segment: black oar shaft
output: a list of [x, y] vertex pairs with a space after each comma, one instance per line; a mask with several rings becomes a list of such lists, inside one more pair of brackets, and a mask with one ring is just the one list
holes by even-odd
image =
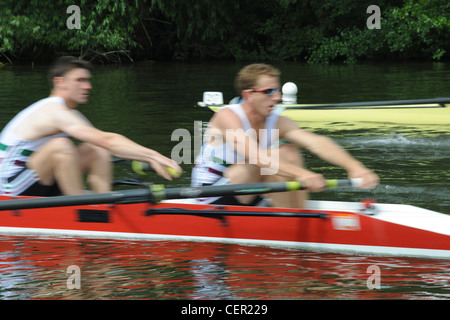
[[134, 190], [115, 191], [109, 193], [68, 196], [45, 197], [41, 198], [16, 199], [0, 201], [0, 210], [7, 210], [28, 209], [37, 208], [56, 207], [71, 206], [84, 205], [105, 204], [126, 203], [149, 202], [151, 198], [151, 191], [147, 189], [138, 189]]
[[[257, 194], [298, 190], [304, 187], [298, 182], [291, 182], [259, 183], [213, 186], [180, 188], [172, 188], [166, 189], [161, 185], [150, 185], [149, 188], [118, 191], [108, 193], [67, 196], [61, 196], [42, 198], [16, 199], [0, 201], [0, 210], [12, 210], [38, 208], [71, 206], [101, 204], [120, 204], [143, 203], [147, 202], [152, 203], [156, 203], [163, 200], [208, 197], [220, 196]], [[347, 187], [355, 187], [355, 180], [326, 180], [328, 188]]]
[[202, 197], [226, 196], [237, 195], [260, 194], [264, 193], [288, 191], [288, 185], [284, 182], [277, 182], [273, 183], [258, 183], [234, 185], [207, 186], [203, 187], [178, 188], [168, 189], [165, 190], [165, 199], [193, 198]]
[[[281, 182], [259, 183], [254, 183], [234, 185], [207, 186], [201, 187], [179, 188], [168, 189], [164, 190], [164, 199], [198, 198], [203, 197], [225, 196], [236, 195], [261, 194], [266, 193], [292, 191], [305, 189], [303, 185], [299, 182], [293, 181], [291, 182]], [[332, 180], [326, 180], [327, 188], [357, 187], [360, 184], [359, 179], [336, 179]]]

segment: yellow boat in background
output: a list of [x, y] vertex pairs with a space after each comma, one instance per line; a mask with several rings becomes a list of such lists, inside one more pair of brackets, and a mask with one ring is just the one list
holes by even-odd
[[445, 127], [450, 128], [450, 99], [433, 99], [423, 100], [417, 104], [418, 100], [414, 101], [397, 101], [375, 102], [321, 105], [279, 105], [283, 110], [281, 114], [292, 119], [301, 126], [314, 127], [320, 126], [327, 123], [339, 124], [342, 126], [359, 127], [363, 126], [368, 127], [393, 126], [412, 127], [436, 130], [441, 130]]
[[[355, 129], [360, 128], [387, 127], [398, 126], [426, 130], [443, 131], [450, 132], [450, 98], [435, 98], [431, 99], [403, 100], [360, 102], [326, 104], [280, 104], [276, 106], [281, 114], [293, 120], [301, 127], [318, 128], [332, 124], [341, 128]], [[226, 104], [217, 104], [209, 102], [198, 102], [199, 106], [206, 107], [215, 112], [221, 108], [227, 106]], [[214, 101], [221, 102], [220, 97]], [[215, 92], [220, 95], [221, 92]]]

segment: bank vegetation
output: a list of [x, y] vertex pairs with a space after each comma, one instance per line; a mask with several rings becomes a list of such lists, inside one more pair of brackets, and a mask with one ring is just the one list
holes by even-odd
[[[224, 59], [262, 61], [293, 61], [313, 63], [345, 62], [350, 63], [368, 60], [419, 59], [439, 61], [449, 57], [450, 47], [450, 2], [446, 0], [379, 0], [372, 2], [357, 0], [238, 0], [85, 0], [71, 1], [3, 0], [0, 15], [0, 64], [11, 64], [22, 61], [34, 61], [49, 60], [58, 55], [69, 54], [100, 62], [110, 63], [142, 60], [146, 59], [155, 60]], [[372, 16], [366, 10], [371, 4], [375, 4], [381, 9], [379, 30], [367, 28], [367, 20]], [[68, 28], [68, 20], [78, 18], [66, 9], [75, 3], [80, 9], [79, 28]]]

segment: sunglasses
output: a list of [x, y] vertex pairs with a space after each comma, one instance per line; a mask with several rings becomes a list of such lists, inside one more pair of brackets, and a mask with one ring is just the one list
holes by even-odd
[[279, 87], [277, 88], [259, 89], [249, 89], [244, 91], [249, 92], [260, 92], [265, 94], [271, 96], [281, 91]]

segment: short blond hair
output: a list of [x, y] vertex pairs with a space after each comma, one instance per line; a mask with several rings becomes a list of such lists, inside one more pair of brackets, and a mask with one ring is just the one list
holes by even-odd
[[246, 66], [240, 70], [235, 80], [235, 89], [240, 96], [242, 91], [250, 89], [254, 89], [259, 78], [264, 75], [275, 77], [279, 77], [281, 73], [278, 69], [272, 66], [267, 64], [258, 63], [256, 64], [251, 64]]

